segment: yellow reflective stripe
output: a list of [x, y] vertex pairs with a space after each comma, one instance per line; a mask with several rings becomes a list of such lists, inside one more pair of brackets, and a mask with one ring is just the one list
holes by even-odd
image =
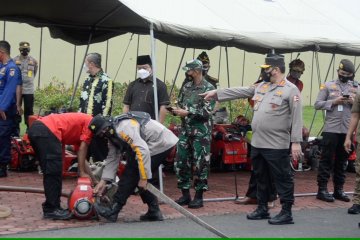
[[107, 116], [111, 114], [110, 113], [109, 111], [110, 111], [112, 95], [113, 83], [111, 79], [110, 81], [109, 79], [108, 84], [107, 99], [104, 111], [103, 112], [103, 116]]
[[93, 110], [94, 96], [95, 89], [98, 83], [99, 79], [100, 78], [95, 78], [94, 82], [93, 82], [89, 98], [88, 106], [87, 110], [87, 114], [91, 115], [93, 114]]
[[120, 132], [120, 136], [130, 145], [132, 149], [135, 153], [138, 160], [138, 165], [140, 173], [140, 179], [147, 179], [147, 175], [145, 169], [143, 161], [143, 156], [139, 148], [133, 144], [133, 140], [127, 135], [123, 132]]

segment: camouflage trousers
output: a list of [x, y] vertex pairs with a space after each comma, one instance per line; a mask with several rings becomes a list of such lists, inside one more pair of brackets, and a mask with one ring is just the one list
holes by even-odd
[[355, 164], [356, 177], [355, 182], [355, 187], [353, 197], [353, 203], [356, 204], [360, 204], [360, 146], [359, 144], [356, 150], [356, 156], [357, 156], [354, 164]]
[[177, 183], [179, 189], [190, 189], [193, 177], [194, 179], [194, 186], [195, 190], [208, 190], [208, 186], [207, 181], [209, 173], [210, 167], [210, 133], [202, 136], [188, 136], [185, 134], [180, 134], [179, 139], [177, 146], [177, 154], [176, 159], [174, 165], [175, 172], [178, 180], [178, 185]]

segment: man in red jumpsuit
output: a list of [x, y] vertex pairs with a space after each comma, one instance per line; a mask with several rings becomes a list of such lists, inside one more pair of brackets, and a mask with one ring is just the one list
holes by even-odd
[[68, 219], [72, 216], [68, 211], [61, 208], [60, 204], [60, 200], [62, 188], [62, 158], [65, 145], [74, 145], [80, 147], [77, 153], [78, 159], [79, 173], [81, 177], [85, 177], [91, 175], [91, 171], [86, 165], [86, 157], [89, 144], [92, 138], [92, 134], [88, 126], [93, 117], [83, 113], [65, 113], [61, 114], [52, 114], [42, 118], [34, 122], [29, 129], [28, 133], [31, 144], [34, 149], [36, 155], [40, 162], [43, 173], [43, 181], [45, 193], [45, 201], [42, 205], [44, 218], [56, 220], [64, 220]]

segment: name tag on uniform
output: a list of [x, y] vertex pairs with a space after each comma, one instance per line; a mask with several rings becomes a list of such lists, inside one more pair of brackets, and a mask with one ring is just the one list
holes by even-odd
[[341, 112], [343, 111], [343, 105], [338, 105], [338, 111]]
[[28, 77], [30, 77], [31, 78], [33, 74], [33, 72], [32, 71], [28, 71]]

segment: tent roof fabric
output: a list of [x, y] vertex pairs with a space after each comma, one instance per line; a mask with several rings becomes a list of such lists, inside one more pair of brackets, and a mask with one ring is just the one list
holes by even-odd
[[53, 38], [59, 38], [77, 45], [87, 44], [90, 32], [93, 32], [91, 43], [100, 42], [115, 36], [129, 32], [141, 34], [149, 34], [150, 24], [153, 24], [155, 37], [168, 44], [180, 47], [210, 49], [216, 46], [236, 47], [251, 52], [267, 54], [272, 48], [281, 53], [313, 50], [323, 52], [351, 55], [360, 55], [360, 29], [357, 25], [360, 21], [360, 1], [356, 0], [299, 0], [295, 1], [283, 0], [183, 0], [179, 1], [171, 0], [66, 0], [59, 1], [37, 0], [28, 1], [17, 0], [8, 1], [5, 8], [0, 8], [0, 20], [24, 22], [36, 27], [48, 27]]

